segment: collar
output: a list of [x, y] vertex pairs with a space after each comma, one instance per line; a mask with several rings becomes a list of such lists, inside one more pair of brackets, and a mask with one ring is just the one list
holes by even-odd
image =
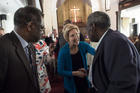
[[20, 40], [22, 46], [24, 49], [27, 45], [28, 46], [29, 43], [24, 40], [15, 30], [14, 32], [19, 40]]
[[108, 31], [108, 29], [102, 36], [99, 41], [95, 49], [96, 50], [97, 50], [102, 40]]

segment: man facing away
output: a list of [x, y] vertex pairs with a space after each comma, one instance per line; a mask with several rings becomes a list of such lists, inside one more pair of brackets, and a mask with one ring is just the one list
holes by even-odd
[[10, 32], [12, 33], [7, 34], [0, 38], [0, 46], [1, 44], [0, 53], [0, 93], [40, 93], [38, 82], [38, 79], [35, 62], [35, 51], [31, 50], [31, 48], [27, 47], [30, 45], [33, 49], [33, 46], [29, 43], [33, 43], [36, 42], [40, 39], [41, 33], [42, 18], [42, 14], [40, 10], [36, 8], [30, 6], [26, 6], [17, 10], [14, 15], [14, 31]]
[[91, 41], [96, 42], [100, 42], [98, 43], [96, 53], [93, 60], [92, 69], [92, 81], [94, 89], [93, 93], [140, 93], [140, 57], [137, 50], [129, 39], [118, 31], [114, 31], [109, 28], [110, 26], [110, 19], [108, 15], [103, 12], [97, 11], [89, 15], [87, 25], [88, 34]]

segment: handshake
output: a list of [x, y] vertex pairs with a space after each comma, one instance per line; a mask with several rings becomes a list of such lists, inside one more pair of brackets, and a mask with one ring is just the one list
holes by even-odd
[[72, 75], [75, 76], [82, 78], [86, 77], [87, 75], [87, 70], [83, 69], [85, 68], [81, 68], [76, 71], [72, 71]]

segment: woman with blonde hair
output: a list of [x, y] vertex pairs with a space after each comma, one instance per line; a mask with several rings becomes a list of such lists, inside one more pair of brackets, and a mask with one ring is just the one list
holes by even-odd
[[58, 65], [57, 63], [58, 69], [58, 74], [62, 75], [64, 78], [64, 85], [65, 93], [88, 93], [89, 81], [88, 83], [87, 74], [87, 63], [86, 54], [89, 53], [93, 55], [95, 54], [95, 49], [93, 48], [88, 44], [84, 42], [80, 41], [79, 42], [80, 33], [79, 29], [76, 25], [72, 24], [68, 24], [64, 26], [63, 30], [63, 34], [64, 38], [67, 42], [61, 49], [58, 56]]

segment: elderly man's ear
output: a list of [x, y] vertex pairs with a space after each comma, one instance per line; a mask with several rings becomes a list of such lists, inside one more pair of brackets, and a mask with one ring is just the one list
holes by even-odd
[[95, 31], [96, 29], [95, 24], [92, 24], [92, 31]]
[[32, 30], [32, 22], [28, 22], [27, 26], [27, 30], [30, 31]]

